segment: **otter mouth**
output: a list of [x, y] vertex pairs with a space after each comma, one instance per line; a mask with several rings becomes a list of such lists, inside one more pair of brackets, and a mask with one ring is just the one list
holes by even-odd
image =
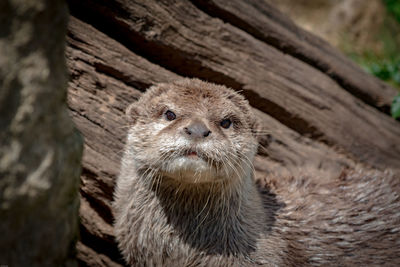
[[185, 156], [194, 158], [198, 157], [198, 153], [197, 152], [193, 150], [190, 150], [186, 152], [185, 155]]
[[206, 183], [220, 181], [222, 176], [221, 170], [223, 170], [221, 163], [217, 158], [213, 158], [213, 155], [208, 155], [206, 152], [199, 148], [188, 147], [188, 148], [179, 149], [173, 152], [171, 150], [172, 156], [165, 163], [164, 167], [162, 169], [163, 175], [170, 178], [177, 179], [178, 181], [190, 183]]
[[182, 157], [193, 160], [202, 160], [206, 162], [211, 162], [208, 156], [204, 153], [196, 149], [186, 149], [188, 150], [184, 150], [181, 155]]

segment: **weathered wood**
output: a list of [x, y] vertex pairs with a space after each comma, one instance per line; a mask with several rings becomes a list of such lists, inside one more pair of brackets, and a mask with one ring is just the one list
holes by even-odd
[[134, 51], [180, 75], [195, 76], [219, 83], [225, 84], [237, 90], [242, 90], [252, 105], [275, 118], [297, 132], [328, 144], [337, 146], [355, 157], [379, 167], [397, 166], [400, 159], [400, 144], [395, 141], [400, 132], [400, 127], [388, 116], [379, 112], [348, 93], [333, 80], [309, 65], [280, 51], [242, 31], [217, 19], [212, 18], [199, 10], [188, 1], [147, 1], [143, 3], [118, 1], [94, 2], [89, 1], [72, 2], [72, 13], [82, 17], [78, 10], [91, 10], [92, 16], [87, 20]]
[[[266, 132], [260, 139], [261, 147], [254, 163], [257, 178], [272, 172], [278, 173], [288, 170], [293, 173], [300, 168], [321, 169], [334, 176], [345, 166], [352, 166], [360, 161], [381, 168], [399, 166], [400, 148], [396, 139], [400, 132], [400, 124], [348, 92], [322, 68], [298, 56], [285, 55], [286, 51], [246, 32], [209, 16], [188, 1], [147, 1], [139, 3], [134, 1], [79, 1], [71, 0], [70, 5], [72, 15], [69, 26], [67, 58], [71, 76], [68, 101], [73, 119], [85, 137], [81, 193], [82, 197], [81, 218], [81, 240], [78, 246], [78, 259], [82, 265], [106, 266], [124, 264], [113, 241], [111, 203], [114, 184], [118, 172], [127, 124], [123, 115], [125, 108], [152, 84], [171, 81], [184, 76], [198, 77], [211, 81], [224, 84], [242, 92], [250, 101]], [[307, 34], [290, 24], [298, 39], [277, 35], [276, 39], [282, 38], [283, 43], [295, 43]], [[338, 67], [346, 65], [347, 61], [340, 55], [333, 64]], [[271, 23], [286, 26], [284, 19], [272, 17]], [[304, 38], [304, 51], [315, 51], [306, 46], [318, 48], [316, 43], [307, 44]], [[358, 75], [372, 84], [380, 84], [373, 77]], [[385, 99], [385, 93], [376, 98], [373, 92], [370, 99]], [[254, 28], [266, 18], [257, 23], [249, 20]], [[362, 72], [351, 65], [352, 72]], [[330, 56], [335, 57], [336, 50]], [[352, 84], [358, 88], [359, 83]], [[274, 24], [268, 24], [272, 29]]]
[[[85, 137], [85, 150], [83, 160], [83, 166], [81, 190], [82, 198], [80, 214], [81, 218], [81, 234], [83, 239], [78, 247], [80, 261], [88, 262], [96, 258], [94, 254], [99, 253], [111, 260], [118, 262], [115, 249], [105, 249], [105, 246], [112, 246], [110, 229], [112, 221], [112, 215], [110, 207], [114, 182], [118, 172], [121, 153], [127, 128], [123, 110], [140, 95], [140, 91], [152, 84], [178, 79], [179, 76], [157, 66], [136, 55], [118, 43], [92, 27], [72, 17], [70, 22], [67, 55], [71, 76], [68, 102], [73, 119]], [[254, 111], [266, 129], [271, 129], [269, 133], [259, 139], [262, 147], [255, 163], [255, 167], [258, 176], [262, 176], [269, 172], [277, 172], [285, 168], [294, 171], [300, 166], [309, 165], [333, 171], [340, 171], [341, 167], [352, 165], [352, 161], [324, 145], [304, 137], [283, 125], [271, 117], [255, 109]], [[129, 88], [126, 84], [138, 84], [140, 89]], [[97, 66], [102, 66], [100, 72]]]
[[363, 71], [353, 62], [337, 50], [332, 48], [329, 44], [318, 37], [296, 26], [290, 19], [274, 8], [267, 1], [251, 0], [247, 1], [235, 0], [231, 1], [215, 0], [191, 0], [195, 5], [205, 12], [239, 28], [270, 45], [275, 47], [281, 51], [301, 60], [320, 70], [337, 82], [341, 87], [365, 102], [389, 114], [390, 107], [393, 97], [398, 93], [393, 88], [376, 78], [371, 76]]

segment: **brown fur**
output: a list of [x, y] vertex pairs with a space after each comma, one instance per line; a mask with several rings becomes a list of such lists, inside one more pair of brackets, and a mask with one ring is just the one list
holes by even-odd
[[[338, 178], [328, 182], [308, 174], [296, 177], [270, 177], [257, 187], [254, 181], [251, 162], [257, 147], [257, 123], [246, 100], [241, 96], [228, 88], [192, 79], [185, 79], [171, 84], [161, 84], [151, 88], [127, 110], [131, 123], [113, 205], [116, 219], [115, 230], [120, 249], [128, 263], [133, 266], [249, 266], [356, 265], [395, 266], [400, 263], [400, 186], [399, 177], [377, 171], [347, 170]], [[195, 121], [199, 122], [212, 132], [209, 137], [196, 140], [186, 135], [183, 129]], [[185, 153], [194, 150], [202, 160], [190, 161]], [[233, 125], [226, 130], [218, 124], [225, 118], [231, 119]], [[169, 121], [164, 116], [166, 109], [176, 113], [176, 119]]]

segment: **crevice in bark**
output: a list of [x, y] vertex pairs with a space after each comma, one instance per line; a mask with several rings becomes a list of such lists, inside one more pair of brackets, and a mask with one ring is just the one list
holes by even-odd
[[295, 131], [312, 139], [318, 140], [323, 142], [329, 145], [331, 144], [324, 134], [317, 129], [313, 126], [303, 119], [290, 113], [286, 109], [267, 99], [261, 97], [253, 91], [249, 90], [242, 90], [242, 94], [246, 97], [253, 106], [262, 111], [268, 114], [278, 120], [285, 125]]
[[[139, 90], [143, 92], [153, 84], [149, 83], [145, 83], [138, 81], [132, 79], [132, 77], [126, 75], [122, 72], [115, 68], [109, 65], [102, 63], [100, 58], [95, 55], [91, 55], [99, 60], [94, 62], [86, 60], [83, 57], [78, 59], [94, 67], [97, 72], [116, 79], [122, 82], [127, 85]], [[79, 46], [74, 44], [72, 40], [88, 45], [91, 45], [81, 39], [77, 37], [74, 33], [68, 30], [68, 36], [67, 40], [68, 46], [76, 50], [82, 51], [83, 54], [87, 52], [83, 50]], [[76, 78], [74, 77], [71, 75], [72, 78]]]
[[96, 179], [97, 175], [86, 168], [82, 168], [82, 177], [86, 177], [84, 178], [91, 181], [96, 181], [97, 184], [102, 193], [95, 192], [95, 196], [91, 196], [89, 191], [87, 192], [81, 188], [80, 192], [82, 196], [89, 200], [91, 206], [107, 223], [112, 224], [113, 222], [113, 216], [109, 206], [104, 204], [99, 197], [101, 196], [111, 202], [113, 194], [113, 188], [111, 188], [107, 185], [101, 182], [100, 180]]
[[101, 254], [103, 254], [107, 256], [112, 260], [124, 266], [125, 266], [124, 260], [123, 259], [118, 249], [117, 244], [114, 240], [110, 241], [101, 238], [90, 233], [83, 224], [80, 224], [80, 236], [81, 242], [95, 251]]
[[123, 82], [127, 85], [139, 90], [143, 92], [153, 84], [147, 83], [145, 83], [134, 80], [133, 81], [131, 77], [125, 75], [117, 69], [114, 68], [108, 65], [106, 65], [100, 62], [96, 62], [95, 61], [94, 66], [97, 72], [102, 73], [106, 75], [114, 78]]

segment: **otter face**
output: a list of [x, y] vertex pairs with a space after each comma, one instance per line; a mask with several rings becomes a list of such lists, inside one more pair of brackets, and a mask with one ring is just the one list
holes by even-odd
[[132, 157], [138, 171], [150, 177], [159, 175], [166, 176], [186, 183], [198, 183], [224, 181], [238, 179], [252, 170], [252, 163], [257, 147], [257, 141], [252, 132], [255, 126], [255, 120], [247, 101], [240, 95], [228, 88], [208, 83], [195, 79], [185, 79], [174, 83], [158, 85], [150, 88], [138, 101], [129, 107], [127, 113], [132, 123], [128, 137], [128, 154]]

